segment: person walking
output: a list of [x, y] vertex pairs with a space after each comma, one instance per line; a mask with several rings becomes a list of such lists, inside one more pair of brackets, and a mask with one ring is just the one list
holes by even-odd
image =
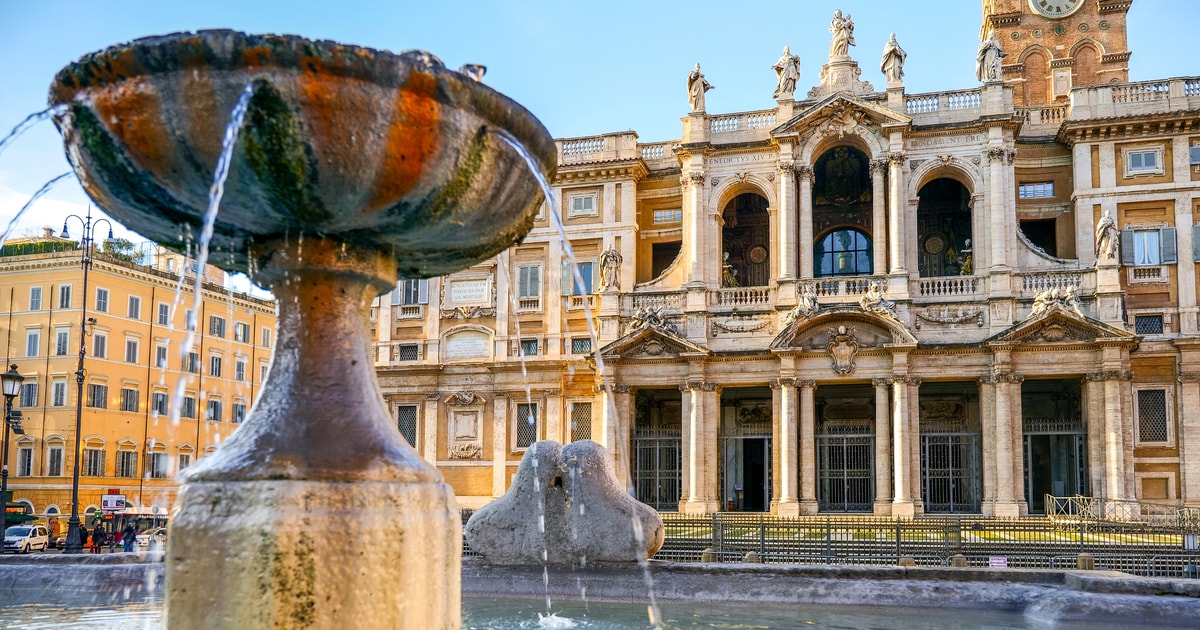
[[106, 534], [101, 523], [97, 523], [92, 533], [92, 553], [97, 554], [102, 553], [102, 546], [103, 546]]
[[125, 527], [122, 533], [123, 551], [126, 552], [132, 552], [137, 533], [133, 523], [128, 523]]

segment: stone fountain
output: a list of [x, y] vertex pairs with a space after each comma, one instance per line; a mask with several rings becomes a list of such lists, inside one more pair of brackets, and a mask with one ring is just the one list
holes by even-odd
[[548, 175], [555, 167], [555, 144], [543, 126], [520, 105], [424, 52], [392, 53], [289, 36], [257, 36], [228, 31], [205, 31], [142, 39], [86, 56], [60, 72], [51, 88], [50, 103], [66, 107], [57, 120], [72, 165], [89, 196], [111, 216], [147, 237], [180, 250], [190, 245], [181, 235], [200, 232], [229, 113], [248, 84], [254, 88], [210, 241], [211, 262], [229, 271], [257, 270], [251, 279], [273, 291], [279, 302], [277, 348], [264, 391], [244, 424], [219, 450], [187, 471], [171, 523], [167, 560], [166, 622], [172, 628], [356, 627], [457, 628], [460, 617], [461, 522], [451, 488], [402, 441], [383, 402], [374, 374], [369, 325], [370, 300], [393, 288], [397, 279], [445, 275], [487, 258], [518, 242], [530, 228], [541, 196], [535, 177], [499, 132], [516, 139]]

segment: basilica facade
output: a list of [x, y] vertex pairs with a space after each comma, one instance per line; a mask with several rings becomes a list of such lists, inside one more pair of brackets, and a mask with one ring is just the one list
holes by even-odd
[[702, 68], [689, 75], [689, 108], [678, 139], [642, 143], [634, 131], [560, 140], [553, 201], [561, 208], [561, 229], [547, 204], [526, 240], [495, 258], [448, 277], [403, 281], [372, 308], [380, 382], [401, 431], [423, 457], [437, 466], [464, 505], [479, 506], [504, 493], [525, 450], [536, 440], [596, 440], [608, 447], [616, 470], [638, 499], [666, 512], [758, 511], [784, 515], [859, 513], [901, 517], [947, 512], [1013, 517], [1047, 512], [1047, 497], [1075, 496], [1200, 506], [1200, 363], [1196, 263], [1200, 258], [1200, 77], [1129, 82], [1125, 30], [1130, 0], [985, 0], [975, 87], [914, 95], [904, 90], [904, 51], [894, 40], [886, 47], [876, 88], [845, 45], [854, 23], [837, 14], [819, 84], [803, 91], [784, 49], [772, 109], [725, 113], [706, 111]]

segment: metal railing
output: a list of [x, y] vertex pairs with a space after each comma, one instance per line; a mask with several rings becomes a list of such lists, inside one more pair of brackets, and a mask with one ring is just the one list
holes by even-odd
[[1099, 524], [1146, 524], [1177, 528], [1192, 533], [1200, 532], [1200, 508], [1182, 506], [1100, 498], [1079, 495], [1068, 497], [1057, 497], [1046, 495], [1047, 517], [1051, 522], [1070, 524], [1080, 522]]

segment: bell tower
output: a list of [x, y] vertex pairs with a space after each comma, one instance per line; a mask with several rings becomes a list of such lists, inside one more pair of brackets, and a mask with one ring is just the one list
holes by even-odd
[[1074, 86], [1128, 81], [1128, 60], [1131, 54], [1127, 47], [1126, 15], [1134, 0], [983, 0], [982, 42], [993, 29], [1007, 55], [1002, 66], [1004, 82], [1014, 87], [1014, 103], [1019, 106], [1045, 105], [1065, 102]]

